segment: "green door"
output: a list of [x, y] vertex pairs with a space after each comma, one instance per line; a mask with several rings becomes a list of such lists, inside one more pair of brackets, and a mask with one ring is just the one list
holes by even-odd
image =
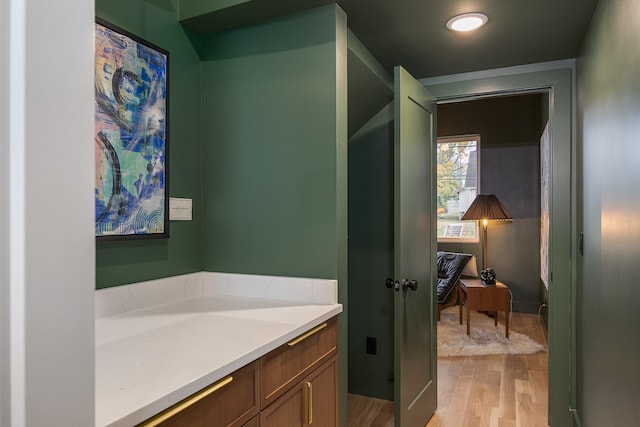
[[394, 273], [396, 282], [394, 296], [394, 373], [395, 427], [424, 427], [435, 411], [437, 403], [436, 307], [434, 281], [436, 243], [435, 200], [435, 149], [436, 107], [435, 98], [402, 67], [396, 67], [394, 77], [395, 87], [394, 116], [395, 122], [394, 157]]

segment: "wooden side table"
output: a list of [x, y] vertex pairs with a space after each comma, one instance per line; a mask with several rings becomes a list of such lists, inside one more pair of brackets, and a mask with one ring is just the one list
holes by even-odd
[[460, 324], [462, 324], [462, 317], [463, 305], [466, 305], [467, 316], [466, 320], [467, 326], [467, 335], [470, 334], [470, 310], [495, 312], [495, 324], [497, 327], [498, 321], [498, 311], [504, 311], [506, 319], [505, 321], [506, 329], [505, 336], [509, 338], [509, 317], [510, 312], [509, 295], [509, 288], [503, 283], [497, 280], [495, 285], [484, 285], [480, 279], [460, 279], [459, 288], [460, 318]]

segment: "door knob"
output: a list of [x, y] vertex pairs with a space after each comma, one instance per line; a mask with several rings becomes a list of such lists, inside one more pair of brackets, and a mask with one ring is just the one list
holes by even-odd
[[407, 291], [405, 290], [410, 289], [413, 291], [416, 291], [417, 289], [418, 284], [416, 280], [413, 280], [409, 281], [409, 280], [405, 278], [403, 281], [402, 287], [403, 291]]
[[387, 278], [385, 284], [386, 288], [391, 289], [392, 287], [395, 291], [399, 291], [400, 289], [400, 285], [398, 281], [394, 281], [393, 279], [389, 278]]

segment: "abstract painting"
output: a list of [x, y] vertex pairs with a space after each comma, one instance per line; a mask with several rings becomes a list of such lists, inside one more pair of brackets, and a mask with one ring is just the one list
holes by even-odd
[[547, 290], [550, 282], [549, 269], [549, 243], [550, 239], [549, 234], [549, 208], [550, 186], [550, 149], [549, 126], [547, 122], [540, 141], [540, 154], [541, 158], [540, 163], [541, 168], [540, 172], [541, 180], [541, 213], [540, 236], [540, 242], [541, 278]]
[[151, 237], [168, 237], [168, 84], [168, 52], [125, 31], [101, 19], [97, 19], [95, 27], [95, 234], [100, 239], [121, 239]]

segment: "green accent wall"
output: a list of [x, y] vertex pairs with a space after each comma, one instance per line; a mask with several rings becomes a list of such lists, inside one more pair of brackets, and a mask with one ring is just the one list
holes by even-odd
[[640, 144], [640, 33], [638, 29], [640, 3], [635, 0], [599, 0], [578, 65], [578, 118], [579, 156], [582, 160], [580, 175], [582, 194], [579, 207], [584, 238], [584, 256], [579, 258], [577, 300], [577, 410], [583, 426], [640, 426], [640, 370], [637, 363], [640, 358], [640, 341], [637, 327], [640, 322], [640, 287], [638, 283], [638, 264], [640, 229], [640, 202], [638, 186], [640, 182], [639, 153]]
[[96, 15], [140, 37], [170, 51], [169, 74], [169, 196], [193, 199], [193, 221], [175, 221], [170, 223], [170, 239], [111, 242], [98, 242], [96, 246], [96, 288], [102, 288], [193, 272], [201, 270], [202, 185], [201, 140], [201, 63], [192, 41], [199, 39], [177, 22], [177, 0], [96, 0], [95, 5]]
[[253, 26], [205, 36], [203, 40], [203, 192], [205, 219], [203, 230], [203, 269], [207, 271], [327, 278], [336, 279], [338, 270], [337, 201], [339, 191], [337, 161], [339, 154], [336, 139], [337, 130], [336, 57], [336, 7], [329, 6]]

